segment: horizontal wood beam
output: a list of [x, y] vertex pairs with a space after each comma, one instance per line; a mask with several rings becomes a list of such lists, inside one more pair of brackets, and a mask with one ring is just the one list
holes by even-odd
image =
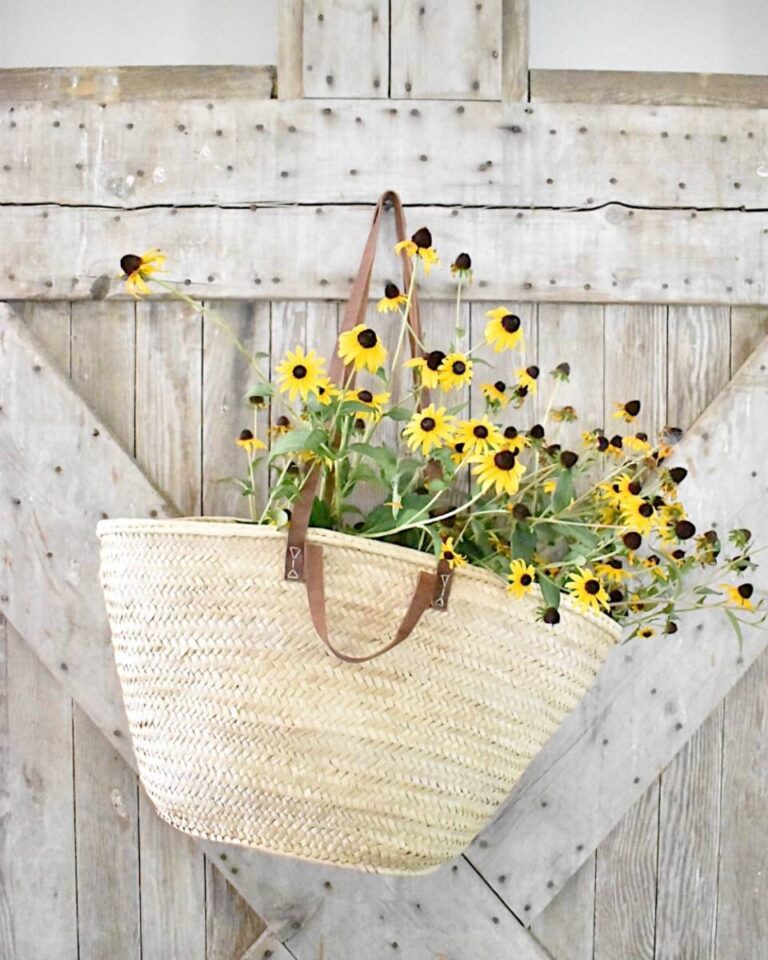
[[271, 66], [243, 66], [212, 65], [206, 66], [55, 67], [51, 68], [0, 68], [0, 101], [15, 102], [33, 101], [59, 104], [73, 101], [94, 103], [102, 106], [120, 101], [133, 101], [191, 99], [244, 98], [259, 99], [272, 97], [275, 80], [275, 68]]
[[[100, 516], [168, 516], [174, 511], [50, 361], [19, 317], [0, 303], [0, 610], [128, 762], [133, 764], [98, 576], [98, 547], [94, 528]], [[322, 944], [333, 947], [333, 960], [383, 960], [392, 956], [394, 942], [409, 960], [432, 960], [440, 953], [461, 960], [485, 956], [506, 960], [547, 960], [546, 954], [463, 858], [424, 878], [393, 879], [310, 865], [237, 847], [201, 842], [205, 852], [264, 920], [276, 938], [290, 942], [289, 953], [299, 960], [317, 960]], [[452, 906], [458, 901], [476, 921], [470, 925]]]
[[536, 69], [530, 71], [530, 94], [532, 102], [551, 103], [676, 105], [757, 108], [768, 108], [768, 76], [727, 74], [590, 70], [560, 70]]
[[[584, 211], [412, 207], [407, 210], [411, 229], [428, 224], [444, 264], [422, 287], [426, 298], [453, 299], [456, 290], [448, 266], [462, 249], [471, 253], [476, 274], [470, 298], [483, 301], [510, 300], [735, 304], [754, 305], [768, 303], [768, 212], [653, 210], [631, 210], [615, 204], [600, 210]], [[252, 209], [156, 209], [114, 212], [98, 208], [11, 206], [0, 209], [0, 232], [5, 243], [0, 272], [0, 299], [72, 299], [124, 295], [116, 279], [121, 255], [160, 245], [169, 255], [168, 279], [179, 283], [184, 291], [204, 298], [269, 299], [346, 299], [370, 222], [370, 206], [271, 206]], [[372, 296], [378, 297], [385, 281], [397, 274], [391, 218], [387, 221], [373, 279]]]
[[595, 207], [614, 202], [643, 207], [765, 208], [768, 185], [768, 112], [759, 110], [710, 108], [426, 101], [209, 99], [107, 103], [0, 102], [0, 203], [51, 203], [132, 208], [156, 204], [369, 203], [385, 188], [396, 188], [409, 203], [557, 208]]
[[[637, 641], [615, 648], [589, 694], [528, 768], [501, 814], [469, 852], [469, 859], [488, 878], [504, 876], [504, 884], [498, 888], [507, 903], [530, 924], [650, 785], [768, 644], [766, 630], [745, 629], [743, 650], [720, 614], [687, 618], [676, 636]], [[708, 527], [714, 526], [723, 533], [735, 526], [749, 526], [760, 546], [768, 541], [768, 451], [761, 441], [768, 418], [768, 342], [767, 338], [685, 436], [673, 461], [689, 469], [683, 497], [691, 516]], [[768, 591], [768, 570], [763, 564], [752, 578], [759, 593]]]

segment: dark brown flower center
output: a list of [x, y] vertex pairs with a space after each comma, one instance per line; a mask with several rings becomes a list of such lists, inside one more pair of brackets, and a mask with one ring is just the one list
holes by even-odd
[[239, 436], [239, 440], [243, 441], [247, 441], [252, 440], [254, 436], [251, 430], [245, 429], [241, 431]]
[[276, 420], [276, 425], [280, 427], [285, 427], [290, 425], [289, 417], [283, 416], [278, 417], [277, 422]]
[[510, 471], [515, 467], [516, 457], [512, 451], [504, 450], [495, 454], [493, 460], [494, 464], [499, 470], [506, 471]]
[[454, 559], [454, 553], [451, 551], [444, 551], [443, 556], [444, 559], [450, 561]]
[[471, 259], [470, 254], [462, 252], [456, 258], [455, 263], [455, 267], [460, 270], [469, 270], [471, 267]]
[[494, 386], [497, 391], [501, 393], [504, 393], [506, 389], [506, 385], [503, 381], [499, 380], [494, 383]]
[[436, 422], [434, 418], [430, 417], [425, 417], [421, 419], [420, 424], [421, 429], [425, 432], [433, 431], [436, 427]]
[[461, 375], [465, 373], [466, 369], [466, 364], [464, 361], [459, 360], [452, 362], [452, 370], [455, 375]]
[[476, 425], [473, 430], [473, 435], [479, 439], [486, 439], [489, 433], [487, 427], [483, 425]]
[[634, 531], [630, 531], [624, 535], [623, 540], [624, 545], [630, 550], [638, 550], [642, 542], [642, 538], [640, 534]]
[[653, 514], [654, 510], [653, 506], [650, 503], [644, 502], [638, 509], [639, 514], [644, 517], [647, 518]]
[[372, 393], [368, 390], [363, 389], [358, 392], [358, 400], [364, 403], [371, 403], [373, 399]]
[[370, 349], [376, 346], [377, 342], [377, 335], [372, 329], [368, 328], [361, 331], [357, 336], [358, 343], [365, 349]]
[[628, 415], [633, 416], [637, 416], [641, 408], [641, 404], [639, 400], [631, 400], [624, 405], [624, 409]]
[[457, 442], [454, 449], [458, 453], [463, 453], [465, 448], [465, 444], [462, 442]]
[[524, 586], [528, 586], [531, 584], [532, 580], [531, 576], [525, 572], [520, 578], [520, 584]]
[[521, 321], [519, 317], [511, 314], [506, 314], [501, 320], [501, 324], [503, 328], [507, 333], [512, 334], [518, 331], [521, 325]]
[[443, 362], [447, 354], [439, 350], [434, 350], [429, 353], [426, 358], [426, 363], [428, 368], [433, 371], [437, 371]]
[[395, 284], [391, 282], [387, 282], [385, 286], [385, 297], [389, 299], [393, 299], [397, 298], [400, 294], [399, 288]]
[[739, 595], [744, 599], [748, 599], [752, 596], [754, 588], [752, 584], [747, 583], [739, 586], [738, 591]]
[[507, 439], [513, 439], [517, 437], [518, 433], [517, 429], [513, 426], [507, 426], [504, 431], [504, 437]]
[[413, 234], [411, 239], [416, 246], [421, 249], [426, 249], [432, 247], [432, 235], [428, 228], [422, 227]]
[[540, 373], [538, 366], [533, 365], [526, 368], [526, 374], [533, 379], [537, 379]]
[[622, 569], [623, 565], [622, 561], [618, 558], [611, 558], [607, 563], [614, 569]]
[[139, 270], [142, 265], [142, 258], [133, 254], [123, 255], [120, 261], [121, 268], [126, 275], [129, 276]]
[[584, 586], [585, 591], [590, 595], [595, 595], [599, 592], [600, 588], [599, 580], [591, 579], [587, 580]]
[[294, 379], [302, 379], [306, 377], [308, 372], [306, 366], [299, 364], [294, 366], [292, 372]]

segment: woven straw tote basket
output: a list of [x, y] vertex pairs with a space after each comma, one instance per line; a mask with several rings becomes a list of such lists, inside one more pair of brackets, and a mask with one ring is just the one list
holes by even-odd
[[[307, 528], [313, 494], [295, 505], [288, 537], [274, 528], [229, 520], [109, 520], [100, 522], [101, 572], [116, 661], [141, 779], [161, 818], [189, 834], [323, 863], [382, 873], [423, 874], [464, 849], [488, 821], [530, 761], [589, 688], [609, 648], [619, 639], [620, 628], [610, 619], [578, 611], [564, 597], [558, 626], [543, 626], [534, 619], [540, 596], [510, 599], [501, 578], [473, 566], [448, 572], [425, 553], [332, 531]], [[367, 286], [384, 198], [394, 201], [399, 236], [406, 234], [398, 197], [386, 194], [380, 202], [344, 326], [352, 327], [367, 299]]]

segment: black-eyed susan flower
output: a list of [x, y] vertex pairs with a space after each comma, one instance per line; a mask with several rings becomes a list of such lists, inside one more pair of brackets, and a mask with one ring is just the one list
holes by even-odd
[[319, 379], [316, 390], [316, 399], [321, 405], [326, 406], [330, 405], [336, 398], [340, 396], [340, 391], [328, 376]]
[[292, 403], [299, 396], [306, 401], [310, 395], [316, 395], [318, 386], [322, 383], [326, 376], [324, 368], [325, 361], [312, 350], [306, 353], [300, 345], [293, 351], [288, 351], [285, 358], [277, 367], [279, 379], [278, 385], [281, 392], [287, 392]]
[[428, 277], [431, 268], [440, 262], [436, 251], [432, 245], [432, 235], [428, 228], [422, 227], [413, 234], [411, 239], [398, 242], [395, 247], [395, 253], [404, 253], [409, 257], [416, 257], [421, 260], [425, 273]]
[[651, 638], [656, 635], [656, 629], [651, 626], [646, 625], [638, 628], [636, 635], [643, 639], [647, 639]]
[[420, 448], [423, 455], [428, 456], [432, 450], [442, 447], [452, 439], [453, 433], [453, 418], [447, 414], [444, 407], [436, 408], [433, 403], [422, 410], [415, 413], [404, 429], [403, 434], [410, 449], [415, 450]]
[[386, 392], [375, 394], [371, 391], [365, 388], [345, 391], [344, 396], [344, 400], [352, 401], [364, 405], [370, 409], [363, 411], [355, 411], [356, 417], [361, 419], [376, 422], [381, 418], [384, 405], [390, 400], [390, 393]]
[[754, 591], [753, 585], [749, 583], [745, 583], [738, 586], [725, 584], [720, 585], [726, 594], [728, 605], [750, 611], [754, 611], [755, 607], [751, 599]]
[[526, 394], [532, 394], [536, 393], [537, 385], [537, 381], [540, 372], [538, 366], [532, 365], [526, 368], [521, 368], [516, 371], [516, 375], [518, 379], [518, 383], [517, 387], [518, 391], [524, 390]]
[[468, 455], [463, 442], [460, 441], [451, 443], [451, 461], [460, 467], [466, 460]]
[[504, 448], [512, 451], [513, 453], [518, 454], [524, 449], [530, 446], [530, 442], [528, 438], [522, 434], [513, 425], [509, 425], [503, 430]]
[[166, 257], [159, 249], [153, 248], [140, 255], [130, 254], [124, 255], [119, 262], [124, 274], [121, 278], [134, 297], [149, 294], [150, 290], [146, 281], [151, 278], [152, 274], [163, 271], [165, 267]]
[[292, 428], [289, 418], [285, 415], [281, 415], [276, 420], [269, 431], [272, 436], [279, 436], [288, 433]]
[[504, 307], [498, 307], [487, 312], [486, 316], [490, 318], [485, 328], [485, 339], [488, 344], [493, 346], [495, 353], [515, 348], [521, 344], [523, 336], [521, 320], [517, 315], [511, 313]]
[[500, 430], [485, 417], [481, 419], [472, 419], [460, 422], [456, 427], [455, 440], [463, 443], [465, 451], [472, 454], [485, 453], [500, 447], [502, 443], [502, 435]]
[[508, 582], [508, 591], [518, 600], [532, 591], [534, 585], [536, 572], [534, 567], [523, 560], [518, 558], [511, 561], [509, 569]]
[[657, 554], [652, 554], [641, 561], [642, 566], [650, 571], [653, 577], [659, 580], [664, 581], [668, 580], [669, 574], [667, 570], [663, 565], [660, 558]]
[[540, 610], [537, 619], [546, 624], [552, 626], [557, 624], [560, 622], [561, 618], [560, 614], [557, 608], [553, 607], [547, 607]]
[[641, 404], [640, 400], [632, 400], [625, 403], [615, 403], [616, 408], [613, 414], [613, 418], [622, 419], [628, 423], [634, 421], [640, 412], [641, 408]]
[[377, 302], [377, 310], [380, 312], [394, 312], [398, 311], [408, 303], [408, 299], [407, 295], [401, 292], [397, 286], [390, 281], [385, 284], [384, 296]]
[[571, 595], [579, 607], [598, 613], [608, 608], [609, 604], [608, 594], [604, 587], [593, 571], [588, 568], [578, 568], [576, 572], [571, 575], [566, 585], [566, 589]]
[[605, 562], [599, 562], [595, 564], [595, 573], [606, 582], [611, 583], [621, 584], [624, 579], [631, 579], [631, 573], [625, 568], [621, 559], [614, 557]]
[[454, 545], [453, 537], [448, 537], [443, 544], [440, 553], [440, 559], [446, 562], [451, 570], [466, 564], [466, 558], [457, 551]]
[[519, 461], [516, 453], [512, 450], [504, 448], [495, 452], [491, 452], [473, 457], [473, 473], [484, 493], [492, 487], [497, 495], [506, 494], [511, 497], [518, 491], [521, 477], [525, 472], [525, 466]]
[[571, 370], [570, 368], [570, 364], [566, 362], [561, 362], [551, 371], [551, 375], [554, 379], [565, 382], [569, 380]]
[[457, 352], [446, 355], [439, 368], [439, 387], [446, 392], [459, 388], [470, 383], [472, 379], [473, 361], [464, 353]]
[[248, 429], [244, 429], [240, 433], [235, 442], [251, 456], [256, 451], [266, 449], [266, 444], [256, 437], [254, 435], [252, 431]]
[[578, 454], [573, 451], [565, 450], [559, 453], [559, 458], [560, 462], [563, 467], [568, 470], [572, 469], [578, 461]]
[[695, 554], [698, 561], [703, 565], [715, 565], [721, 550], [721, 546], [717, 532], [711, 529], [696, 538]]
[[421, 357], [414, 358], [406, 362], [405, 367], [418, 369], [422, 385], [428, 389], [434, 389], [438, 387], [440, 373], [439, 375], [440, 368], [446, 356], [445, 352], [438, 350], [433, 350]]
[[467, 253], [462, 251], [456, 258], [450, 268], [451, 274], [463, 283], [471, 283], [473, 277], [471, 256]]
[[352, 329], [340, 335], [338, 354], [347, 366], [352, 365], [356, 371], [365, 368], [374, 373], [380, 369], [386, 360], [387, 352], [375, 331], [364, 324], [358, 324]]
[[630, 435], [623, 438], [623, 449], [632, 453], [636, 453], [645, 456], [651, 453], [652, 448], [645, 434], [638, 433], [634, 435]]
[[622, 517], [625, 524], [643, 535], [650, 533], [658, 523], [657, 511], [651, 501], [641, 497], [629, 497], [622, 500], [620, 506]]
[[573, 422], [579, 418], [575, 409], [572, 405], [566, 405], [560, 408], [553, 408], [551, 411], [552, 418], [557, 422]]
[[499, 380], [492, 383], [484, 383], [480, 385], [480, 390], [488, 405], [492, 409], [496, 409], [506, 406], [509, 402], [509, 396], [507, 393], [507, 386], [504, 381]]

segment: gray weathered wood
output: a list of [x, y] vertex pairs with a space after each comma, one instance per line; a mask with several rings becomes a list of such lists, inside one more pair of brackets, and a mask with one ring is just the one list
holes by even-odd
[[731, 107], [768, 107], [768, 77], [733, 74], [710, 74], [704, 73], [534, 69], [530, 71], [531, 101], [545, 103], [582, 103], [676, 105]]
[[720, 826], [718, 908], [715, 957], [720, 960], [730, 957], [760, 957], [768, 940], [768, 915], [764, 909], [768, 892], [768, 873], [763, 839], [768, 831], [768, 758], [765, 753], [768, 742], [768, 716], [765, 705], [765, 692], [768, 685], [768, 658], [763, 654], [731, 693], [726, 703], [722, 803]]
[[10, 754], [9, 749], [8, 679], [7, 662], [7, 621], [0, 613], [0, 863], [2, 867], [0, 871], [0, 955], [11, 960], [16, 960], [9, 870], [10, 864], [10, 833], [11, 807], [9, 765]]
[[536, 938], [552, 955], [555, 960], [594, 960], [595, 861], [597, 854], [593, 854], [570, 879], [545, 910], [531, 926], [531, 931]]
[[[768, 300], [768, 283], [762, 265], [768, 255], [768, 214], [733, 211], [631, 210], [615, 205], [592, 211], [537, 210], [533, 211], [428, 208], [420, 211], [446, 261], [457, 248], [470, 251], [476, 266], [475, 301], [531, 300], [670, 302], [755, 305]], [[137, 237], [164, 247], [170, 256], [168, 278], [196, 297], [248, 299], [346, 299], [370, 220], [370, 210], [364, 207], [334, 208], [282, 207], [253, 211], [234, 209], [139, 210], [121, 214], [118, 223], [110, 210], [51, 207], [44, 220], [39, 207], [0, 208], [0, 225], [9, 251], [0, 280], [0, 296], [40, 299], [104, 297], [115, 271], [113, 261], [137, 246]], [[445, 265], [431, 275], [422, 292], [426, 299], [451, 299], [455, 289]], [[374, 269], [374, 291], [395, 271], [394, 255], [386, 243]], [[109, 235], [114, 260], [104, 260], [104, 235]], [[115, 294], [126, 296], [118, 282], [112, 281]], [[80, 237], [74, 248], [66, 239]]]
[[[144, 515], [164, 511], [162, 499], [109, 434], [95, 419], [48, 361], [18, 320], [6, 308], [0, 308], [0, 341], [4, 370], [13, 369], [12, 392], [3, 378], [3, 407], [9, 413], [20, 396], [44, 413], [61, 445], [52, 444], [48, 453], [71, 461], [79, 445], [90, 466], [70, 492], [65, 484], [57, 496], [57, 526], [47, 525], [46, 532], [55, 550], [64, 542], [76, 542], [79, 561], [78, 577], [54, 581], [66, 604], [47, 605], [43, 610], [14, 594], [2, 581], [2, 608], [23, 628], [30, 643], [128, 759], [133, 759], [115, 704], [120, 702], [97, 585], [93, 529], [100, 505], [116, 506], [114, 513]], [[367, 944], [373, 922], [385, 924], [387, 935], [408, 944], [413, 960], [434, 960], [435, 952], [448, 952], [459, 960], [474, 958], [479, 950], [493, 956], [535, 960], [542, 952], [472, 869], [459, 861], [455, 872], [450, 865], [427, 879], [403, 881], [311, 867], [299, 862], [210, 843], [199, 844], [226, 873], [232, 883], [280, 937], [291, 937], [291, 951], [301, 960], [316, 960], [318, 944], [347, 924], [351, 904], [356, 904], [356, 919], [344, 942], [345, 957], [358, 957], [363, 942]], [[9, 488], [0, 501], [4, 550], [13, 552], [17, 574], [33, 595], [38, 579], [40, 541], [8, 521], [18, 510]], [[5, 466], [10, 454], [29, 484], [42, 473], [28, 447], [20, 450], [12, 416], [0, 416], [0, 452]], [[481, 930], [470, 930], [449, 905], [456, 899], [483, 907], [489, 920]], [[417, 898], [430, 908], [416, 914], [411, 906]], [[103, 451], [91, 441], [92, 430], [98, 428]], [[63, 652], [67, 657], [67, 671], [59, 670]], [[160, 917], [154, 931], [163, 932]], [[304, 933], [304, 924], [312, 921], [312, 928]], [[8, 470], [0, 471], [5, 482]]]
[[303, 76], [304, 96], [310, 98], [384, 98], [388, 97], [389, 51], [389, 4], [383, 0], [371, 0], [340, 3], [323, 0], [305, 0], [303, 15]]
[[118, 102], [178, 99], [267, 98], [271, 97], [276, 69], [272, 66], [216, 66], [178, 66], [62, 67], [0, 69], [0, 100], [11, 102], [38, 101], [57, 103], [72, 101], [87, 101], [99, 104], [113, 104]]
[[[676, 635], [618, 647], [611, 655], [595, 687], [527, 770], [510, 801], [484, 836], [484, 846], [474, 845], [468, 855], [485, 876], [507, 875], [509, 882], [503, 897], [523, 918], [534, 919], [625, 812], [638, 799], [767, 644], [763, 631], [748, 631], [741, 656], [729, 629], [715, 619], [696, 615]], [[704, 526], [718, 520], [721, 528], [748, 523], [759, 539], [767, 535], [768, 512], [758, 505], [765, 502], [765, 452], [751, 443], [768, 413], [768, 379], [765, 372], [768, 344], [766, 340], [725, 390], [692, 428], [675, 459], [690, 469], [685, 498], [692, 516]], [[760, 571], [756, 583], [761, 584], [766, 573]]]
[[392, 69], [391, 92], [392, 98], [411, 98], [459, 100], [500, 100], [502, 92], [502, 0], [484, 0], [483, 4], [470, 0], [455, 0], [449, 5], [434, 3], [415, 3], [408, 0], [392, 0], [391, 57]]
[[70, 696], [59, 687], [15, 630], [8, 626], [9, 726], [9, 789], [10, 811], [8, 844], [9, 889], [16, 955], [20, 960], [29, 957], [55, 957], [59, 960], [78, 960], [72, 749], [72, 706]]
[[278, 6], [278, 36], [277, 59], [277, 97], [281, 100], [297, 99], [303, 97], [303, 22], [304, 0], [281, 0]]
[[[161, 205], [371, 203], [383, 189], [395, 186], [410, 203], [531, 207], [597, 207], [613, 202], [648, 207], [764, 209], [768, 125], [765, 110], [672, 107], [425, 101], [386, 104], [375, 100], [282, 101], [241, 99], [111, 103], [106, 112], [96, 103], [7, 103], [0, 110], [0, 203], [96, 204], [119, 208]], [[100, 257], [114, 255], [102, 239]]]
[[528, 100], [530, 29], [529, 18], [530, 0], [502, 0], [502, 34], [503, 38], [502, 57], [502, 99], [508, 103]]
[[261, 938], [265, 930], [265, 923], [261, 920], [228, 882], [218, 867], [206, 858], [206, 875], [205, 888], [206, 910], [206, 960], [242, 960]]

